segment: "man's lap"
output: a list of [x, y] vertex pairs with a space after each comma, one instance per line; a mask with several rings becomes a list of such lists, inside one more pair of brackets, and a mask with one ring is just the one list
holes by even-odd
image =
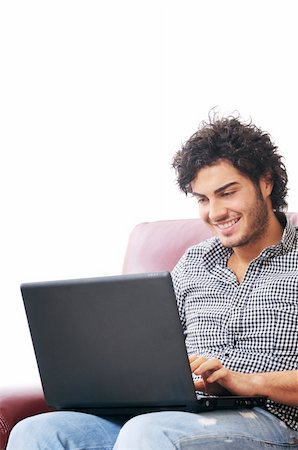
[[133, 450], [166, 449], [193, 450], [202, 448], [206, 450], [227, 449], [269, 449], [287, 448], [298, 449], [298, 433], [289, 429], [278, 419], [271, 414], [259, 408], [250, 410], [232, 411], [218, 411], [196, 414], [173, 411], [147, 414], [134, 417], [126, 422], [126, 418], [103, 418], [87, 414], [72, 412], [56, 412], [43, 414], [29, 418], [17, 424], [11, 435], [7, 450], [63, 450], [112, 450], [116, 440], [115, 450]]

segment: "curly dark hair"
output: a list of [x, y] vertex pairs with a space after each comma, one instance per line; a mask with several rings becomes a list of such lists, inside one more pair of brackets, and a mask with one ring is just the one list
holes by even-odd
[[190, 184], [200, 169], [214, 164], [219, 160], [229, 161], [237, 170], [247, 177], [257, 186], [261, 176], [270, 176], [273, 183], [273, 189], [271, 195], [272, 206], [275, 211], [286, 210], [287, 206], [286, 200], [288, 179], [286, 170], [281, 157], [277, 152], [277, 148], [272, 141], [270, 135], [260, 129], [251, 122], [247, 123], [241, 122], [239, 117], [229, 116], [224, 118], [209, 117], [209, 122], [202, 122], [197, 132], [192, 135], [189, 139], [175, 155], [173, 161], [173, 166], [177, 174], [177, 183], [182, 191], [187, 194], [191, 192]]

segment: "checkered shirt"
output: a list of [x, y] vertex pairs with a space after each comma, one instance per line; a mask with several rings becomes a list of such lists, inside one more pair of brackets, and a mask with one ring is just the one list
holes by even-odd
[[[178, 308], [185, 336], [188, 353], [221, 359], [224, 366], [232, 370], [246, 373], [294, 370], [298, 368], [298, 230], [287, 221], [281, 243], [264, 249], [250, 264], [243, 280], [239, 285], [235, 274], [226, 266], [232, 250], [222, 246], [218, 238], [214, 237], [187, 250], [172, 272], [172, 277], [177, 299]], [[268, 400], [266, 408], [294, 430], [298, 430], [298, 407], [291, 407]]]

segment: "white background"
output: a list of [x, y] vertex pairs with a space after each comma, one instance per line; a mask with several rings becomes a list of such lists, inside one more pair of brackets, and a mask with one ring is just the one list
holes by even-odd
[[254, 123], [270, 133], [285, 159], [290, 180], [289, 211], [298, 211], [297, 150], [297, 51], [298, 33], [295, 1], [183, 0], [105, 0], [3, 1], [0, 5], [0, 72], [1, 228], [0, 331], [1, 353], [0, 386], [38, 383], [38, 376], [19, 289], [20, 282], [61, 278], [86, 277], [120, 273], [128, 234], [137, 222], [197, 216], [196, 204], [178, 191], [171, 163], [173, 155], [215, 105], [223, 114], [238, 110], [244, 119], [252, 118]]

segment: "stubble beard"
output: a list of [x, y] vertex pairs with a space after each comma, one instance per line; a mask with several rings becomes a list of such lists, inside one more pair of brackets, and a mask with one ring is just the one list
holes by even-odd
[[250, 229], [243, 235], [238, 238], [238, 240], [233, 241], [233, 237], [226, 239], [226, 242], [221, 243], [226, 247], [231, 248], [242, 247], [248, 245], [253, 244], [266, 235], [268, 227], [269, 219], [269, 214], [267, 206], [260, 192], [256, 189], [256, 202], [255, 206], [250, 208], [247, 212], [247, 216], [249, 217], [249, 222]]

